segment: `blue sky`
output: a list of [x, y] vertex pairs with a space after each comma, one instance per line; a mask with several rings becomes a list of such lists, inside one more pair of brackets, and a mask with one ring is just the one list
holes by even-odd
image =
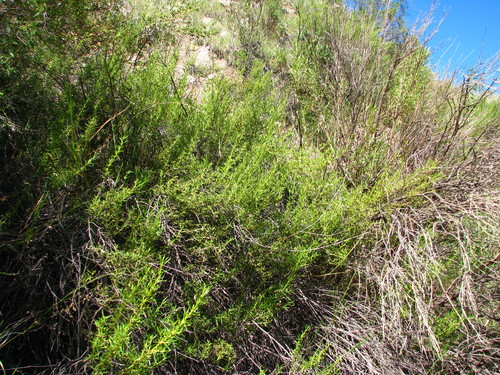
[[[441, 71], [447, 67], [451, 70], [457, 69], [463, 72], [474, 66], [478, 59], [482, 49], [483, 60], [492, 56], [500, 50], [500, 0], [441, 0], [437, 3], [437, 7], [434, 17], [436, 22], [446, 15], [437, 33], [428, 45], [434, 51], [433, 62], [437, 64], [436, 70]], [[432, 0], [408, 0], [408, 6], [407, 15], [410, 21], [414, 20], [420, 13], [429, 10], [433, 2]]]

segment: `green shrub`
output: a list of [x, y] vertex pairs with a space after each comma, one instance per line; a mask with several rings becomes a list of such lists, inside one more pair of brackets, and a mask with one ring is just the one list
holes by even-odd
[[[461, 84], [436, 80], [428, 67], [429, 51], [419, 40], [422, 31], [411, 31], [403, 24], [401, 2], [357, 1], [346, 7], [337, 1], [250, 1], [232, 2], [231, 7], [199, 1], [3, 2], [0, 8], [3, 38], [0, 42], [1, 197], [0, 248], [5, 259], [0, 268], [2, 323], [0, 329], [0, 366], [11, 372], [37, 364], [41, 370], [70, 373], [287, 373], [306, 374], [452, 371], [455, 364], [465, 373], [473, 368], [454, 352], [485, 359], [476, 369], [495, 369], [496, 303], [498, 214], [492, 145], [496, 139], [497, 102], [481, 89], [482, 71]], [[217, 40], [217, 28], [205, 31], [198, 19], [206, 13], [230, 31], [234, 55], [227, 57], [229, 46], [213, 49], [229, 63], [222, 71], [192, 80], [188, 52], [198, 44]]]

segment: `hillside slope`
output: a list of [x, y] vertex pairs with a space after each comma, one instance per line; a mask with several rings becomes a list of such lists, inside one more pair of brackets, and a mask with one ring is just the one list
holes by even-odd
[[430, 54], [423, 41], [429, 18], [416, 28], [405, 24], [402, 1], [267, 1], [89, 0], [70, 1], [42, 0], [21, 2], [6, 0], [0, 4], [0, 162], [0, 367], [4, 372], [22, 374], [444, 374], [467, 373], [493, 374], [500, 365], [499, 141], [500, 103], [491, 93], [499, 58], [480, 63], [462, 79], [438, 79], [427, 66]]

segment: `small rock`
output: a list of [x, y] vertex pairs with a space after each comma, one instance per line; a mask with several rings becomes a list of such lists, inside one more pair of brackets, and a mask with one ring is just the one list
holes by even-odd
[[226, 68], [228, 65], [227, 61], [223, 59], [216, 59], [214, 63], [217, 68], [222, 69]]
[[212, 60], [210, 56], [210, 47], [208, 46], [201, 46], [196, 52], [195, 67], [200, 69], [204, 69], [212, 67]]
[[187, 78], [187, 83], [190, 85], [195, 85], [196, 83], [196, 78], [194, 76], [190, 75], [188, 75]]

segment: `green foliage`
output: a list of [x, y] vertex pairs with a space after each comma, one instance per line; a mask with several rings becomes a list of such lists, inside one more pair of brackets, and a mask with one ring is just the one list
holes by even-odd
[[327, 357], [328, 344], [322, 344], [312, 352], [310, 348], [304, 347], [304, 342], [310, 332], [310, 327], [309, 327], [297, 337], [297, 341], [293, 353], [293, 357], [292, 366], [289, 373], [305, 375], [306, 374], [335, 374], [339, 373], [339, 368], [338, 366], [340, 361], [338, 359], [334, 361]]
[[455, 344], [457, 343], [457, 341], [464, 338], [464, 334], [459, 330], [462, 326], [462, 322], [460, 317], [456, 311], [448, 311], [442, 316], [436, 319], [434, 325], [435, 332], [440, 341], [444, 344], [443, 351], [444, 353]]
[[[0, 348], [3, 368], [15, 369], [35, 364], [69, 373], [93, 370], [96, 374], [203, 373], [276, 373], [313, 374], [423, 371], [435, 359], [443, 370], [447, 365], [445, 351], [454, 352], [471, 332], [494, 332], [495, 301], [483, 302], [480, 310], [490, 318], [475, 317], [477, 291], [491, 295], [498, 239], [497, 204], [493, 193], [474, 198], [475, 186], [491, 186], [491, 180], [460, 187], [448, 170], [459, 170], [459, 156], [472, 165], [483, 134], [485, 151], [497, 138], [498, 101], [486, 99], [471, 80], [456, 88], [449, 82], [437, 82], [426, 64], [430, 53], [402, 23], [402, 2], [359, 1], [345, 7], [338, 1], [303, 0], [291, 5], [278, 0], [233, 2], [230, 7], [198, 1], [4, 1], [0, 7], [3, 35], [0, 45], [1, 196], [0, 249], [6, 258], [0, 269], [2, 320]], [[188, 51], [217, 39], [220, 26], [229, 30], [231, 41], [216, 51], [228, 65], [202, 79], [186, 64]], [[204, 11], [211, 12], [213, 29], [198, 22]]]
[[232, 345], [226, 341], [219, 339], [213, 342], [207, 342], [201, 345], [201, 353], [200, 357], [206, 359], [213, 361], [219, 365], [219, 366], [223, 366], [224, 370], [228, 371], [233, 364], [236, 358], [236, 354], [234, 349]]
[[[120, 252], [118, 256], [113, 255], [111, 262], [115, 265], [113, 275], [117, 280], [111, 280], [110, 287], [119, 293], [108, 296], [112, 310], [95, 321], [96, 332], [92, 340], [93, 351], [88, 358], [95, 372], [99, 374], [114, 372], [122, 374], [146, 374], [167, 359], [177, 340], [188, 328], [209, 290], [206, 286], [201, 289], [200, 294], [191, 305], [182, 314], [169, 307], [167, 301], [159, 301], [156, 295], [162, 279], [164, 270], [162, 262], [154, 266], [146, 263], [147, 255], [143, 250], [134, 253]], [[121, 271], [129, 274], [121, 275]]]

